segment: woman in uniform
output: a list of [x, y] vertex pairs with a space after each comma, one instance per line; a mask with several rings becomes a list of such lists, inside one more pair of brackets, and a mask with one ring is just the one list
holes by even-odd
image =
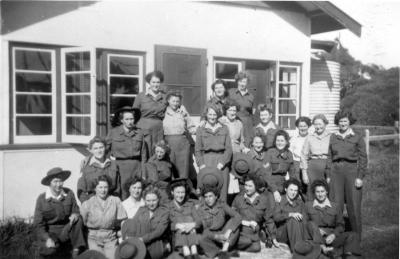
[[256, 125], [253, 129], [253, 136], [261, 136], [263, 140], [264, 144], [264, 147], [265, 151], [266, 151], [274, 146], [274, 142], [273, 144], [275, 134], [278, 130], [278, 128], [272, 120], [272, 111], [268, 106], [264, 104], [265, 105], [261, 105], [258, 107], [258, 111], [260, 122], [260, 123]]

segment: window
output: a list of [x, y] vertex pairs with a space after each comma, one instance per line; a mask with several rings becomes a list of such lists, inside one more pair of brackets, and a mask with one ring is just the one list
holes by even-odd
[[235, 76], [238, 72], [242, 71], [242, 62], [226, 61], [214, 61], [214, 81], [217, 79], [221, 79], [225, 81], [227, 83], [228, 89], [232, 88], [236, 88]]
[[[56, 72], [55, 51], [50, 49], [16, 47], [12, 49], [12, 70], [13, 94], [13, 116], [12, 121], [14, 141], [16, 143], [47, 142], [54, 142], [56, 139], [56, 122], [55, 118], [56, 110]], [[32, 136], [36, 137], [33, 140]]]
[[284, 129], [295, 129], [295, 121], [299, 114], [299, 98], [300, 88], [299, 73], [300, 67], [293, 65], [285, 65], [279, 64], [278, 88], [276, 92], [278, 93], [277, 100], [275, 104], [275, 108], [277, 121], [280, 126]]

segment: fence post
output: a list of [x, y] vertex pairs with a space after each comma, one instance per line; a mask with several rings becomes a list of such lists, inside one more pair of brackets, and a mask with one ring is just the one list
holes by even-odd
[[365, 142], [366, 146], [367, 160], [367, 168], [369, 168], [369, 161], [370, 145], [370, 133], [369, 129], [365, 129]]

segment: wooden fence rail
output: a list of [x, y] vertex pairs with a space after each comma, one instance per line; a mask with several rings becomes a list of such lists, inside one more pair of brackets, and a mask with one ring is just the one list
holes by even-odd
[[[379, 135], [371, 136], [370, 134], [370, 130], [367, 128], [365, 130], [365, 135], [366, 151], [368, 160], [369, 162], [370, 146], [370, 142], [373, 141], [377, 141], [390, 140], [392, 139], [396, 142], [394, 143], [399, 143], [400, 137], [400, 135], [398, 134]], [[390, 129], [395, 131], [393, 132], [398, 132], [398, 128], [394, 127], [393, 127], [373, 126], [374, 129]], [[359, 127], [362, 125], [357, 125], [358, 128], [362, 128], [365, 126]], [[365, 127], [369, 127], [367, 126], [366, 126]]]

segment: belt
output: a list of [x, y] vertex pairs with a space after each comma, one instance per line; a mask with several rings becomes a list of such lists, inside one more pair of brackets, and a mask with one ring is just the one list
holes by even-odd
[[120, 156], [120, 158], [118, 157], [114, 159], [118, 160], [140, 160], [141, 157], [139, 156], [133, 156], [131, 157], [125, 157], [121, 158]]
[[357, 163], [357, 160], [351, 160], [342, 158], [340, 159], [333, 160], [333, 162], [338, 163], [342, 162], [353, 163]]
[[326, 155], [313, 155], [309, 158], [312, 159], [326, 159], [329, 157]]
[[205, 150], [204, 153], [224, 153], [225, 150], [217, 150], [219, 151], [213, 150]]

